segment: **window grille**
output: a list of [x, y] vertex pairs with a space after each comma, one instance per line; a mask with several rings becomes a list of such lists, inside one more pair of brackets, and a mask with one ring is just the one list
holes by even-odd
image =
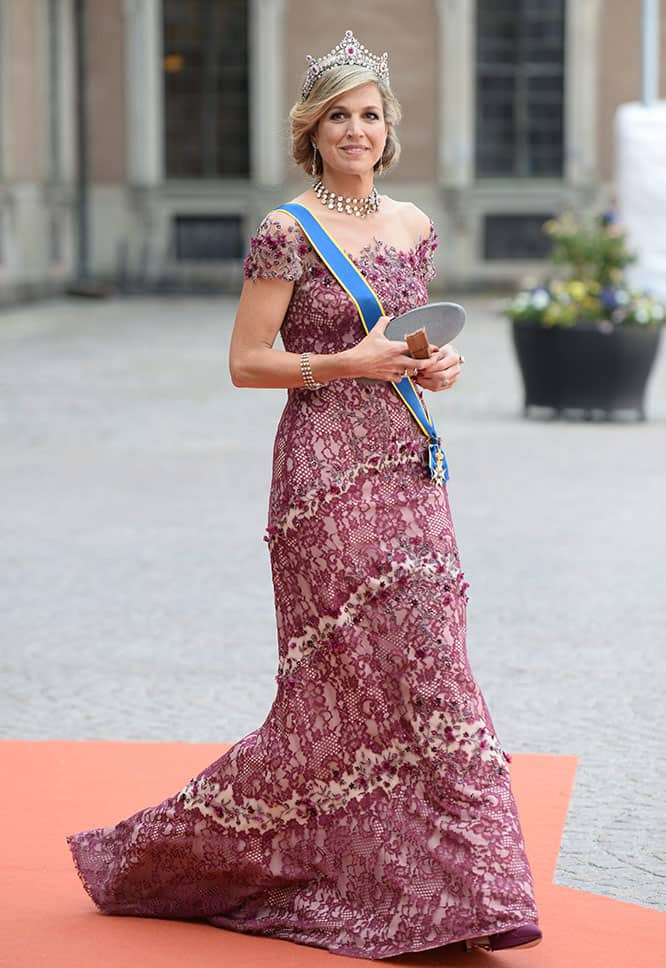
[[248, 60], [248, 4], [243, 0], [163, 0], [166, 173], [169, 178], [202, 178], [247, 177], [249, 173]]
[[543, 233], [543, 224], [554, 216], [551, 214], [531, 214], [501, 214], [485, 215], [483, 222], [483, 256], [485, 260], [509, 260], [544, 259], [548, 257], [552, 248], [552, 240]]
[[476, 167], [477, 177], [562, 177], [564, 150], [564, 72], [565, 0], [477, 0]]
[[175, 253], [177, 261], [214, 261], [240, 259], [243, 254], [243, 242], [241, 217], [233, 215], [225, 216], [177, 215], [174, 220], [175, 236]]

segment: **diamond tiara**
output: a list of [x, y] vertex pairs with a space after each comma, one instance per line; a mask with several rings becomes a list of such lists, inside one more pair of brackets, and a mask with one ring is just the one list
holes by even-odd
[[342, 41], [333, 48], [330, 53], [316, 59], [311, 55], [307, 56], [308, 66], [302, 91], [302, 100], [306, 99], [319, 76], [331, 68], [346, 64], [361, 66], [373, 71], [384, 83], [389, 84], [388, 53], [384, 52], [381, 56], [374, 55], [355, 38], [351, 30], [347, 30]]

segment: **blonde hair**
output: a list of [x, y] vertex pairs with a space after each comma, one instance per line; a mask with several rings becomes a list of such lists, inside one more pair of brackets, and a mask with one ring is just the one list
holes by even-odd
[[[394, 129], [401, 119], [400, 104], [388, 85], [377, 77], [371, 69], [355, 65], [340, 65], [324, 72], [314, 83], [306, 99], [296, 101], [290, 112], [292, 143], [292, 155], [295, 161], [307, 174], [311, 174], [315, 154], [312, 142], [314, 129], [326, 112], [327, 106], [331, 100], [348, 91], [368, 83], [375, 83], [381, 95], [384, 116], [387, 132], [385, 146], [380, 160], [385, 171], [397, 163], [402, 149]], [[315, 165], [316, 175], [322, 175], [322, 158], [317, 152]]]

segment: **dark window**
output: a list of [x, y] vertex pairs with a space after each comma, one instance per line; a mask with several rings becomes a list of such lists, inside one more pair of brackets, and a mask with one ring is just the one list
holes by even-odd
[[175, 252], [177, 260], [189, 260], [202, 261], [240, 259], [243, 254], [243, 242], [241, 220], [239, 216], [192, 216], [175, 216]]
[[523, 259], [546, 259], [550, 253], [552, 245], [550, 238], [543, 233], [543, 224], [554, 215], [550, 214], [517, 214], [507, 215], [501, 214], [485, 216], [483, 224], [483, 255], [486, 260]]
[[186, 178], [248, 177], [249, 172], [248, 93], [248, 17], [246, 0], [163, 0], [166, 167], [167, 178]]
[[564, 36], [565, 0], [477, 0], [476, 162], [477, 177], [562, 177], [564, 155]]

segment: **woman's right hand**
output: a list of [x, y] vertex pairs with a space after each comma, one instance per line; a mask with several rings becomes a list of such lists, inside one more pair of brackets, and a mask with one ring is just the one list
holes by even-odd
[[429, 362], [416, 360], [407, 355], [407, 344], [403, 341], [388, 340], [384, 334], [391, 317], [380, 317], [370, 332], [357, 344], [352, 349], [344, 351], [349, 368], [349, 377], [396, 382], [406, 375], [416, 375], [419, 366]]

